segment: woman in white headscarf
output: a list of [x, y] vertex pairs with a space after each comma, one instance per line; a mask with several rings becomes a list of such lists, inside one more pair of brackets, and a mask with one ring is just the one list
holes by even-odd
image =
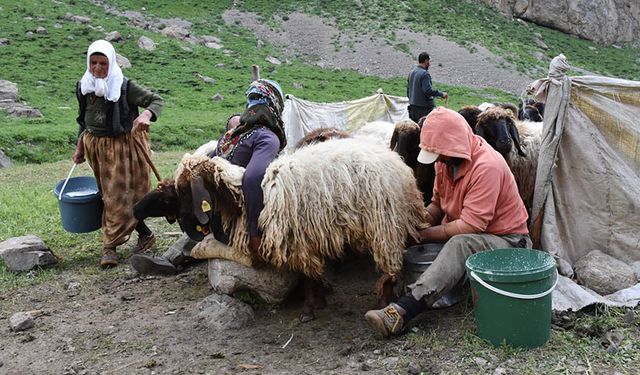
[[[141, 252], [150, 248], [155, 243], [155, 238], [151, 231], [142, 221], [138, 222], [133, 216], [132, 206], [150, 190], [149, 167], [143, 153], [150, 153], [149, 138], [150, 123], [156, 120], [162, 110], [163, 102], [161, 97], [125, 78], [116, 61], [116, 53], [112, 45], [104, 40], [97, 40], [90, 45], [87, 52], [87, 69], [78, 84], [76, 92], [79, 104], [79, 115], [77, 119], [80, 129], [76, 150], [71, 159], [78, 164], [87, 160], [93, 170], [103, 199], [104, 207], [102, 219], [103, 241], [103, 249], [100, 263], [102, 267], [107, 268], [118, 264], [116, 247], [128, 241], [134, 229], [138, 232], [138, 243], [133, 247], [132, 252]], [[145, 108], [140, 114], [138, 107]]]

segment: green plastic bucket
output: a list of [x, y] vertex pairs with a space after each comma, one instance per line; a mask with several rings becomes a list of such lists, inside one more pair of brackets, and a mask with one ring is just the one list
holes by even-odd
[[554, 258], [547, 253], [539, 250], [513, 248], [482, 251], [470, 256], [465, 263], [471, 286], [478, 336], [497, 346], [504, 344], [515, 347], [534, 348], [542, 345], [549, 340], [551, 328], [551, 294], [558, 280]]

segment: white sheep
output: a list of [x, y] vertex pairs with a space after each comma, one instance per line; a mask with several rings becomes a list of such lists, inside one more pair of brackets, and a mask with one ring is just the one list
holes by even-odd
[[[305, 304], [301, 320], [313, 319], [313, 307], [323, 304], [314, 299], [313, 283], [321, 278], [326, 260], [341, 258], [346, 247], [371, 253], [378, 268], [384, 274], [377, 285], [381, 303], [386, 303], [391, 296], [395, 275], [402, 269], [403, 253], [408, 240], [418, 238], [417, 227], [424, 222], [423, 203], [411, 170], [388, 145], [382, 146], [356, 139], [334, 139], [300, 148], [294, 152], [282, 155], [272, 162], [266, 171], [263, 181], [264, 207], [259, 218], [259, 225], [263, 232], [259, 254], [251, 254], [241, 183], [244, 169], [218, 157], [213, 158], [185, 156], [176, 174], [176, 185], [181, 207], [194, 203], [194, 211], [198, 210], [200, 200], [192, 197], [191, 191], [203, 190], [193, 186], [193, 181], [200, 180], [210, 195], [212, 206], [220, 210], [225, 228], [230, 234], [230, 244], [235, 250], [278, 267], [285, 267], [304, 274], [311, 286], [305, 285]], [[181, 215], [183, 221], [189, 220]]]
[[379, 144], [389, 147], [394, 130], [395, 124], [385, 121], [372, 121], [374, 122], [369, 122], [352, 132], [352, 137]]

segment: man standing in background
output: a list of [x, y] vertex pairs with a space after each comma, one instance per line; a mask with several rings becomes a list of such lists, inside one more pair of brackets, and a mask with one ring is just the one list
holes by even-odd
[[430, 65], [430, 58], [427, 52], [421, 52], [418, 57], [418, 64], [408, 77], [407, 95], [409, 99], [409, 105], [408, 110], [410, 119], [417, 123], [421, 117], [428, 115], [435, 107], [434, 99], [437, 97], [448, 98], [448, 93], [437, 91], [432, 86], [432, 81], [428, 69]]

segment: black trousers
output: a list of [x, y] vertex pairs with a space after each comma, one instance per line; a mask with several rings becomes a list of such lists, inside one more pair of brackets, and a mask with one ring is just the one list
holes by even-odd
[[419, 122], [420, 118], [421, 118], [428, 115], [435, 107], [434, 101], [430, 102], [430, 106], [426, 107], [411, 105], [408, 106], [408, 110], [410, 119], [417, 123]]

